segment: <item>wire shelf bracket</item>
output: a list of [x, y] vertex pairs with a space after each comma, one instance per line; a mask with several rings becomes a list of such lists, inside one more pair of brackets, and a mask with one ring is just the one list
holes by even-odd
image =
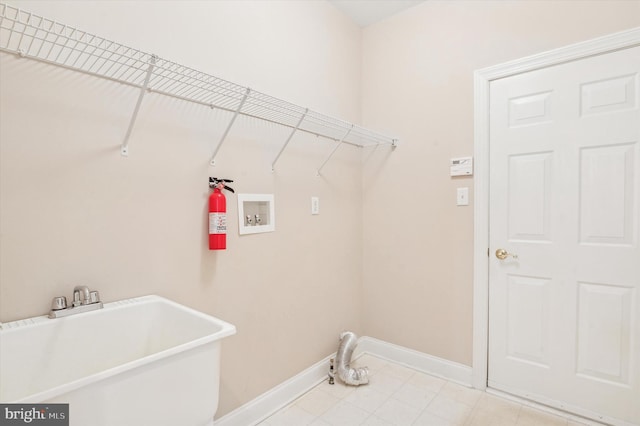
[[157, 55], [152, 55], [149, 61], [149, 64], [145, 78], [139, 94], [138, 99], [133, 112], [129, 126], [125, 135], [124, 140], [121, 146], [121, 155], [128, 156], [129, 151], [128, 146], [130, 137], [143, 99], [148, 87], [150, 79], [152, 75], [157, 59]]
[[344, 135], [338, 142], [332, 151], [326, 159], [318, 169], [316, 174], [317, 176], [321, 176], [321, 171], [328, 162], [333, 156], [338, 149], [343, 143], [344, 141], [349, 135], [352, 130], [352, 128], [348, 130], [347, 131]]
[[292, 130], [279, 152], [273, 161], [271, 167], [271, 171], [274, 172], [275, 170], [275, 165], [282, 154], [291, 140], [295, 133], [299, 130], [300, 126], [301, 125], [309, 110], [307, 107], [302, 115], [296, 125]]
[[218, 152], [222, 145], [225, 141], [231, 128], [245, 103], [252, 89], [247, 88], [244, 95], [239, 104], [225, 130], [219, 142], [214, 151], [210, 160], [210, 165], [215, 167], [215, 158]]
[[130, 138], [145, 94], [151, 92], [232, 113], [232, 118], [210, 158], [210, 164], [215, 166], [215, 158], [239, 114], [290, 128], [291, 133], [272, 164], [272, 170], [296, 132], [303, 132], [338, 142], [330, 158], [340, 145], [346, 144], [358, 147], [373, 147], [385, 145], [395, 148], [398, 140], [388, 136], [328, 115], [316, 112], [263, 93], [113, 41], [0, 2], [0, 51], [130, 86], [139, 90], [139, 96], [119, 151], [124, 156], [128, 155]]

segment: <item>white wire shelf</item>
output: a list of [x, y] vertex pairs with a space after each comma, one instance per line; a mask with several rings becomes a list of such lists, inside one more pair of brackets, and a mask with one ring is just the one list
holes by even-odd
[[123, 152], [125, 156], [129, 137], [143, 97], [146, 92], [153, 92], [214, 108], [232, 112], [234, 116], [214, 153], [214, 158], [238, 114], [264, 120], [291, 128], [292, 132], [285, 146], [296, 131], [302, 131], [343, 143], [364, 147], [386, 144], [395, 147], [397, 143], [396, 139], [331, 116], [325, 115], [182, 65], [26, 11], [0, 3], [0, 50], [132, 86], [140, 89], [139, 99], [123, 144]]

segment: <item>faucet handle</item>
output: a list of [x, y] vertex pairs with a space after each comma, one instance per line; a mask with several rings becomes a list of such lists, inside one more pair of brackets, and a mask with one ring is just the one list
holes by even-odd
[[67, 301], [65, 296], [58, 296], [53, 298], [51, 306], [51, 310], [53, 311], [66, 309], [67, 307]]
[[90, 294], [90, 299], [89, 303], [96, 303], [100, 302], [100, 299], [98, 291], [91, 291]]

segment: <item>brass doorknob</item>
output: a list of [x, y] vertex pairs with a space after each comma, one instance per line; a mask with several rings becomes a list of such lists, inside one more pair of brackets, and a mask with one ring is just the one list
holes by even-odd
[[518, 257], [518, 255], [507, 252], [507, 250], [501, 248], [496, 250], [495, 254], [498, 259], [503, 260], [510, 256], [515, 259], [519, 258]]

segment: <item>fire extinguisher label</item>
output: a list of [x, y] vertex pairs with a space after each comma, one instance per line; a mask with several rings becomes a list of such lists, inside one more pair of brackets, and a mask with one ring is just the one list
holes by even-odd
[[209, 234], [226, 234], [226, 213], [220, 212], [209, 212]]

